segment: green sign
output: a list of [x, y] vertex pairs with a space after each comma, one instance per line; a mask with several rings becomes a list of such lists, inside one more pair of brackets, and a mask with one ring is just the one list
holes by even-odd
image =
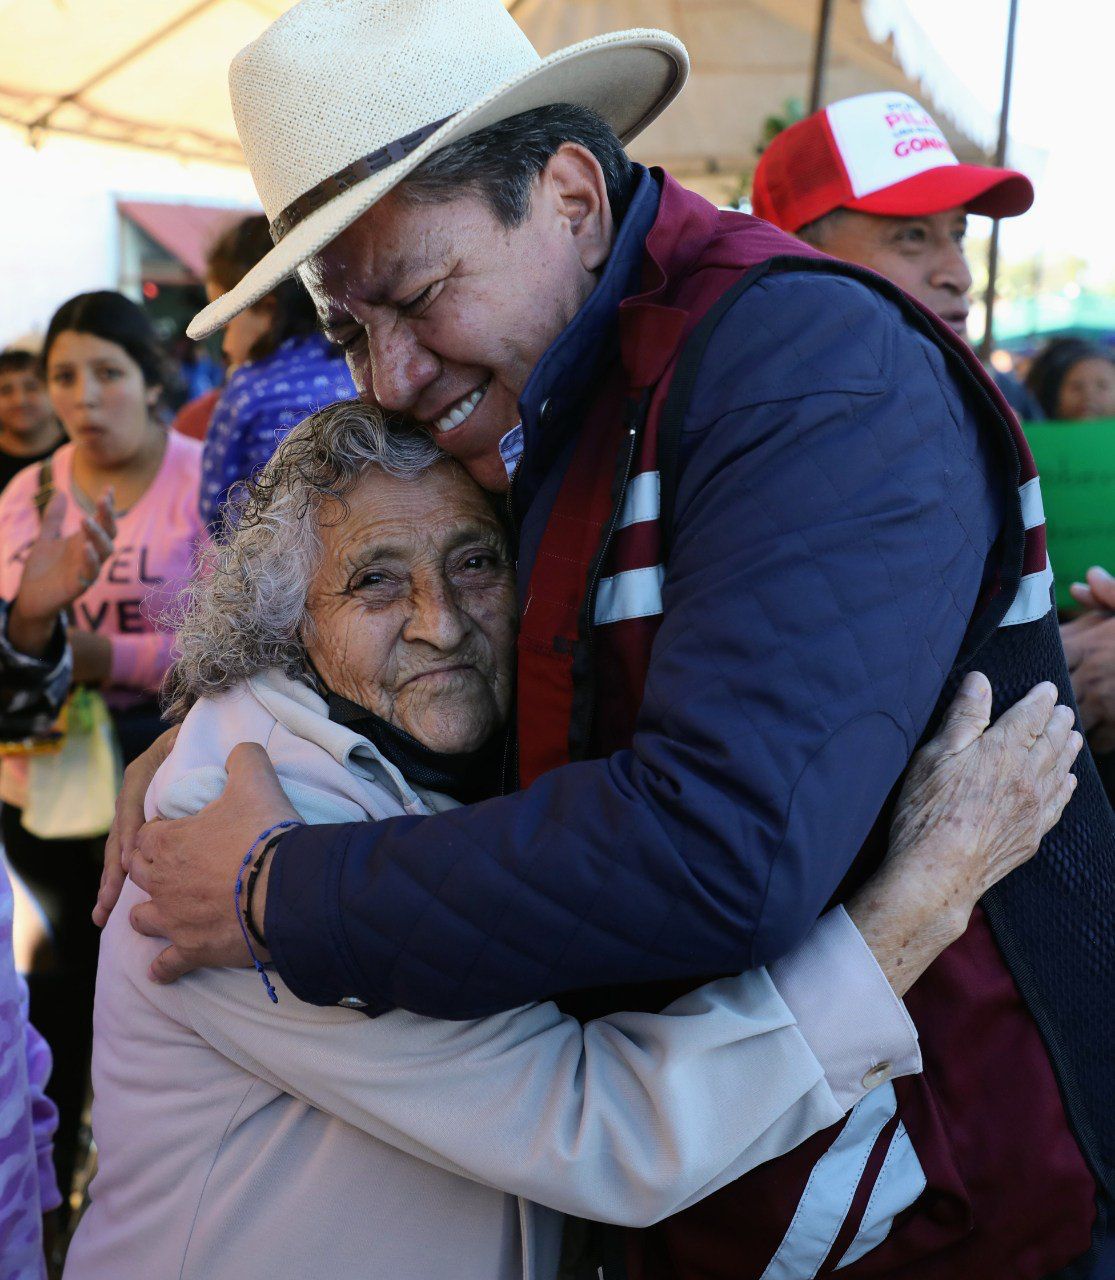
[[1068, 591], [1070, 583], [1083, 580], [1086, 570], [1097, 563], [1115, 573], [1115, 419], [1089, 422], [1026, 424], [1024, 429], [1038, 467], [1046, 517], [1050, 559], [1056, 580], [1056, 600], [1059, 608], [1072, 608], [1074, 603]]

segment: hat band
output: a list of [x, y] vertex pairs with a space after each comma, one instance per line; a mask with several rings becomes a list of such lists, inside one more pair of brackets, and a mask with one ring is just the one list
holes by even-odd
[[448, 116], [413, 132], [359, 159], [317, 184], [286, 207], [270, 224], [270, 232], [275, 245], [297, 225], [316, 210], [365, 179], [404, 159], [453, 117]]

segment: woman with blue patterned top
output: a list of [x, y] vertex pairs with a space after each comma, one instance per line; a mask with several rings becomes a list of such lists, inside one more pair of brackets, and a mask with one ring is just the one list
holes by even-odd
[[[253, 476], [268, 460], [277, 445], [298, 422], [326, 404], [355, 398], [355, 388], [340, 350], [319, 335], [314, 307], [297, 276], [280, 283], [277, 288], [231, 322], [224, 332], [223, 349], [232, 373], [214, 412], [205, 441], [200, 501], [201, 515], [214, 534], [220, 531], [222, 508], [239, 484]], [[207, 263], [207, 291], [211, 300], [232, 289], [273, 246], [265, 217], [256, 214], [239, 222], [222, 235], [211, 251]]]

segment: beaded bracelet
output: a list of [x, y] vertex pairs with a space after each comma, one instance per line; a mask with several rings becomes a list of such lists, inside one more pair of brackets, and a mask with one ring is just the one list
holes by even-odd
[[304, 825], [296, 820], [284, 820], [261, 833], [254, 841], [240, 864], [234, 889], [234, 909], [246, 945], [255, 969], [260, 977], [272, 1003], [278, 1003], [278, 996], [266, 973], [265, 968], [254, 950], [241, 907], [240, 900], [244, 885], [244, 874], [259, 846], [272, 837], [275, 833]]

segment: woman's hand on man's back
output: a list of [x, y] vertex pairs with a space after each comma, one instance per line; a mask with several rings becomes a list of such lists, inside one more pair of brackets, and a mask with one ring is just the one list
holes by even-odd
[[903, 995], [939, 954], [964, 933], [977, 902], [989, 889], [1036, 854], [1042, 837], [1055, 825], [1076, 789], [1071, 769], [1083, 744], [1071, 707], [1057, 704], [1058, 690], [1051, 684], [1038, 685], [990, 726], [992, 691], [985, 676], [974, 672], [965, 679], [936, 736], [913, 757], [893, 817], [887, 859], [846, 906], [897, 994]]

